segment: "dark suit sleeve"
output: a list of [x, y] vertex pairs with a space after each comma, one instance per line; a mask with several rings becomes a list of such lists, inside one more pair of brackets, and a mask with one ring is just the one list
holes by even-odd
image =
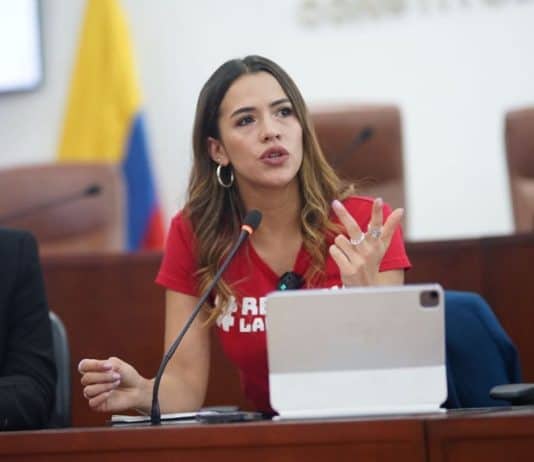
[[6, 261], [0, 261], [2, 265], [13, 265], [9, 275], [12, 276], [12, 284], [6, 288], [9, 292], [4, 299], [4, 320], [5, 324], [3, 354], [0, 360], [0, 429], [24, 429], [41, 428], [46, 426], [54, 400], [56, 373], [54, 361], [51, 329], [42, 274], [35, 240], [29, 233], [17, 233], [17, 237], [11, 244]]

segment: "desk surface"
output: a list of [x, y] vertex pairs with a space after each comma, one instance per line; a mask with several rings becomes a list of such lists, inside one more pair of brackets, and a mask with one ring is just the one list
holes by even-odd
[[155, 462], [167, 460], [194, 461], [278, 461], [372, 461], [487, 462], [508, 460], [519, 461], [530, 461], [534, 452], [534, 408], [518, 408], [511, 410], [484, 410], [466, 411], [440, 415], [383, 418], [277, 422], [271, 421], [223, 425], [179, 424], [154, 427], [75, 428], [71, 429], [5, 433], [0, 435], [0, 459], [22, 461], [130, 461], [150, 460]]
[[443, 418], [430, 418], [425, 421], [426, 446], [429, 462], [498, 462], [509, 461], [517, 462], [534, 460], [534, 406], [510, 410], [500, 409], [481, 411], [466, 411], [450, 414]]
[[189, 462], [262, 461], [300, 461], [329, 460], [338, 462], [359, 460], [386, 461], [406, 461], [423, 462], [425, 458], [423, 426], [422, 421], [413, 419], [318, 421], [296, 422], [274, 422], [270, 421], [241, 424], [212, 425], [208, 424], [178, 424], [153, 427], [75, 428], [61, 431], [55, 430], [13, 433], [0, 435], [0, 459], [23, 461], [122, 461], [152, 461], [177, 460]]

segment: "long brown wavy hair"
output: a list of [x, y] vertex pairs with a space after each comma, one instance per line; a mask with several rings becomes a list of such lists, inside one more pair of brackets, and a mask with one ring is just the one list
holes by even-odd
[[[220, 139], [218, 123], [220, 105], [227, 91], [234, 81], [244, 74], [267, 72], [278, 81], [291, 103], [302, 128], [303, 138], [303, 159], [298, 175], [302, 207], [300, 216], [304, 247], [311, 256], [311, 264], [304, 276], [307, 286], [311, 285], [322, 277], [327, 253], [327, 235], [340, 231], [329, 219], [330, 203], [336, 198], [342, 199], [352, 193], [354, 189], [340, 180], [326, 160], [319, 145], [306, 105], [298, 88], [286, 72], [274, 62], [266, 58], [254, 55], [228, 61], [217, 69], [202, 88], [197, 104], [193, 134], [193, 165], [188, 188], [188, 199], [184, 210], [190, 220], [196, 239], [198, 266], [197, 276], [200, 294], [206, 289], [228, 251], [239, 235], [242, 222], [246, 211], [236, 183], [227, 189], [220, 186], [216, 178], [217, 165], [211, 158], [208, 151], [208, 137]], [[217, 303], [211, 313], [210, 320], [214, 319], [227, 304], [233, 292], [231, 288], [222, 278], [215, 288]]]

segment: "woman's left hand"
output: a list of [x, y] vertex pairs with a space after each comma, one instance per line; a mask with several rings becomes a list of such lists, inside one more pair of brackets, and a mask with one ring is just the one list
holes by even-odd
[[337, 235], [333, 244], [329, 247], [329, 252], [339, 268], [342, 281], [344, 286], [366, 286], [377, 285], [380, 263], [390, 244], [392, 237], [400, 222], [404, 213], [404, 209], [395, 209], [383, 224], [383, 200], [377, 197], [373, 204], [371, 220], [368, 226], [367, 233], [363, 232], [355, 220], [338, 200], [333, 201], [332, 206], [341, 223], [345, 228], [349, 237], [342, 234]]

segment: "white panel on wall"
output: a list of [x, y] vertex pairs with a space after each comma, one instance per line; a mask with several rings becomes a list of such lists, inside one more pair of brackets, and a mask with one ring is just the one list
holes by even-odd
[[42, 66], [39, 4], [37, 0], [21, 0], [14, 2], [7, 0], [0, 0], [0, 93], [13, 91], [30, 90], [38, 86], [43, 79]]
[[42, 1], [42, 28], [46, 75], [46, 79], [39, 89], [31, 93], [9, 94], [0, 94], [0, 167], [21, 164], [54, 161], [55, 153], [68, 85], [70, 80], [70, 73], [78, 38], [81, 15], [85, 2], [81, 0], [73, 0], [66, 2], [55, 0]]

